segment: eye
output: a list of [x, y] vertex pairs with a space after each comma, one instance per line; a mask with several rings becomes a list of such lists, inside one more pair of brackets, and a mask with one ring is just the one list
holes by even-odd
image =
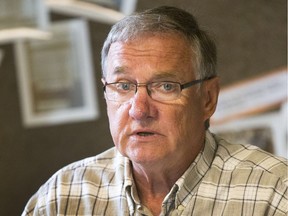
[[132, 83], [120, 82], [118, 83], [116, 83], [116, 89], [120, 91], [130, 91], [133, 85]]
[[167, 91], [171, 91], [171, 89], [175, 88], [173, 84], [174, 83], [163, 83], [162, 85], [163, 89]]
[[178, 86], [177, 83], [169, 82], [159, 82], [161, 83], [157, 84], [156, 88], [158, 91], [167, 92], [165, 93], [172, 92], [176, 91]]

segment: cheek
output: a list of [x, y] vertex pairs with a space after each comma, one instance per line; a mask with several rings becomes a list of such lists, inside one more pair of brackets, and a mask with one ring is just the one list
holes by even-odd
[[158, 113], [161, 113], [159, 120], [159, 125], [165, 133], [169, 139], [173, 139], [173, 141], [171, 140], [173, 143], [177, 140], [182, 139], [185, 131], [186, 131], [188, 122], [190, 122], [191, 118], [187, 116], [187, 111], [184, 106], [178, 104], [173, 106], [168, 109], [162, 110]]
[[109, 122], [110, 131], [113, 139], [115, 143], [117, 143], [119, 138], [120, 135], [121, 137], [121, 133], [122, 131], [126, 124], [127, 126], [128, 116], [127, 106], [128, 105], [109, 102], [107, 104], [107, 111]]
[[203, 117], [203, 113], [200, 102], [195, 100], [193, 101], [187, 101], [181, 108], [180, 106], [176, 113], [175, 111], [175, 117], [174, 117], [176, 124], [175, 123], [176, 128], [175, 129], [181, 133], [186, 133], [184, 134], [180, 134], [181, 136], [190, 137], [195, 135], [198, 131], [202, 129], [202, 127], [204, 124]]

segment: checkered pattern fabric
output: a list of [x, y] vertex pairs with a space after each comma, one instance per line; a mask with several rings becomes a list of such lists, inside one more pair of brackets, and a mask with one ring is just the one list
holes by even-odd
[[[163, 202], [161, 215], [187, 215], [200, 216], [214, 215], [238, 216], [288, 215], [288, 180], [287, 176], [288, 164], [286, 159], [273, 156], [252, 145], [245, 145], [231, 144], [207, 131], [206, 136], [205, 147], [188, 169], [177, 181]], [[64, 168], [59, 171], [49, 179], [29, 201], [22, 215], [105, 215], [109, 216], [134, 215], [152, 215], [146, 207], [141, 205], [133, 179], [129, 160], [118, 153], [117, 149], [113, 148], [97, 156], [79, 161]]]

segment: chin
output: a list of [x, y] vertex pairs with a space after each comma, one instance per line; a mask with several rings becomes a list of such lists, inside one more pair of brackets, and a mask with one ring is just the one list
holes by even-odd
[[140, 164], [147, 164], [154, 163], [163, 159], [165, 155], [163, 153], [165, 152], [161, 151], [159, 152], [154, 149], [148, 148], [149, 149], [138, 148], [136, 149], [130, 149], [126, 154], [129, 159], [133, 162]]

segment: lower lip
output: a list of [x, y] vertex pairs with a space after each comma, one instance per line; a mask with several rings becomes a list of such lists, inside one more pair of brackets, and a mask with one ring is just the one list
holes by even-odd
[[143, 142], [154, 141], [158, 138], [160, 137], [156, 134], [154, 134], [143, 136], [136, 134], [134, 134], [129, 137], [134, 141], [138, 141], [138, 142], [142, 141]]

